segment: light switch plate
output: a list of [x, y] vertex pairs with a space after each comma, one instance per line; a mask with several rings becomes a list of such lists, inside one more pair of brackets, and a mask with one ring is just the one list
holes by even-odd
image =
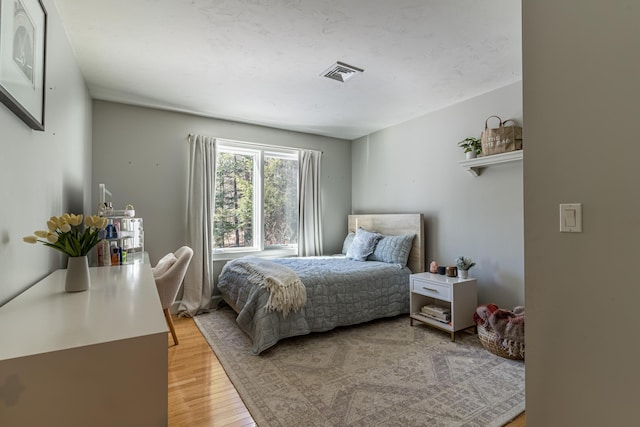
[[560, 232], [582, 232], [582, 203], [569, 203], [567, 204], [560, 204]]

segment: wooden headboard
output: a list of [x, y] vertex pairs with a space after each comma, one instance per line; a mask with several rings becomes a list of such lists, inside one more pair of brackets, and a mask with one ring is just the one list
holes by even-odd
[[413, 273], [424, 272], [426, 263], [426, 248], [424, 232], [424, 225], [423, 214], [367, 214], [363, 215], [348, 215], [348, 232], [355, 232], [358, 226], [370, 231], [388, 235], [398, 235], [415, 234], [416, 236], [413, 241], [413, 245], [410, 253], [407, 265]]

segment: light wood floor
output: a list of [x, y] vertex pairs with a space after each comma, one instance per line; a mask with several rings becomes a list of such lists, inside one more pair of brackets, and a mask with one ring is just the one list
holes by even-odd
[[191, 318], [173, 318], [174, 323], [179, 342], [178, 346], [174, 345], [170, 334], [168, 334], [169, 351], [168, 355], [169, 365], [168, 392], [168, 416], [169, 426], [193, 426], [240, 427], [256, 425], [226, 374], [215, 355]]
[[[170, 333], [168, 336], [169, 347], [168, 351], [169, 367], [168, 392], [168, 416], [169, 426], [190, 426], [233, 427], [256, 426], [252, 418], [213, 352], [192, 319], [173, 317], [174, 322], [180, 345], [174, 346]], [[527, 421], [523, 414], [506, 426], [511, 427], [525, 427]]]

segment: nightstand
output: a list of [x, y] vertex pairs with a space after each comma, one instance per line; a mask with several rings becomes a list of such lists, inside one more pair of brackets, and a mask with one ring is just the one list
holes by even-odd
[[[462, 279], [429, 273], [419, 273], [410, 275], [410, 323], [412, 327], [415, 320], [451, 333], [451, 341], [455, 341], [455, 332], [474, 326], [473, 315], [477, 306], [477, 282], [475, 278]], [[450, 310], [450, 321], [442, 321], [428, 316], [422, 313], [421, 308], [430, 305], [434, 305]]]

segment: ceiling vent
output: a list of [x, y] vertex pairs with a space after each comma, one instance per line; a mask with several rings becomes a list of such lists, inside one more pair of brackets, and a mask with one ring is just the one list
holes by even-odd
[[321, 75], [322, 76], [342, 82], [345, 82], [353, 77], [358, 74], [364, 72], [364, 70], [341, 62], [336, 62], [336, 63], [323, 72]]

